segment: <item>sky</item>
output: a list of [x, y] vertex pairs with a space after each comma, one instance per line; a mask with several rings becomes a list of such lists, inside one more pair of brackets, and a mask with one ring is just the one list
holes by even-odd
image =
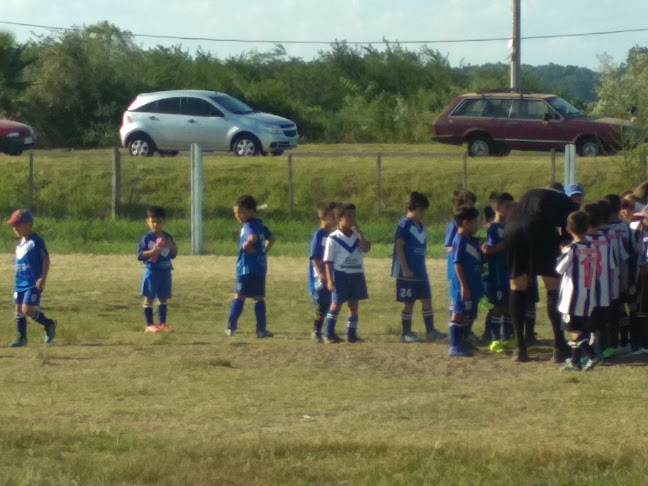
[[[379, 41], [384, 38], [393, 41], [510, 37], [512, 28], [512, 0], [166, 0], [2, 0], [0, 20], [62, 27], [90, 25], [105, 20], [134, 34], [149, 34], [220, 38], [317, 41]], [[522, 36], [648, 28], [648, 0], [522, 0]], [[648, 31], [602, 36], [522, 41], [522, 63], [536, 65], [549, 63], [577, 65], [598, 69], [601, 55], [608, 54], [617, 63], [623, 62], [629, 49], [635, 45], [648, 46]], [[452, 65], [509, 61], [510, 48], [505, 40], [485, 43], [427, 44], [448, 57]], [[221, 58], [253, 50], [272, 50], [272, 44], [242, 44], [225, 42], [154, 40], [136, 37], [137, 43], [144, 47], [181, 45], [192, 52], [199, 47]], [[48, 30], [0, 24], [0, 29], [11, 31], [21, 43], [44, 33]], [[288, 55], [310, 59], [328, 45], [286, 45]], [[419, 45], [408, 45], [409, 49], [419, 49]]]

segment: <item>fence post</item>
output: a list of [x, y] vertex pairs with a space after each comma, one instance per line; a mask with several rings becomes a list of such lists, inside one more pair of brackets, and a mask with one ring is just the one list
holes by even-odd
[[114, 147], [113, 158], [112, 190], [112, 202], [111, 206], [112, 218], [115, 219], [119, 218], [121, 197], [121, 155], [118, 147]]
[[288, 159], [288, 173], [289, 179], [288, 194], [289, 216], [291, 219], [293, 215], [294, 199], [293, 172], [293, 154], [289, 154]]
[[203, 164], [201, 147], [195, 143], [191, 144], [190, 153], [191, 163], [190, 161], [191, 175], [191, 229], [192, 255], [199, 255], [203, 253], [203, 221], [202, 217], [203, 209], [203, 193], [204, 189], [203, 172]]
[[382, 200], [381, 193], [381, 175], [382, 157], [382, 153], [378, 153], [376, 161], [376, 198], [377, 208], [376, 212], [379, 217], [381, 213]]
[[551, 149], [551, 182], [553, 185], [556, 181], [556, 151], [555, 149]]
[[465, 188], [467, 187], [467, 164], [468, 154], [464, 153], [462, 157], [462, 187]]
[[35, 200], [34, 187], [34, 159], [33, 152], [30, 152], [29, 155], [28, 165], [29, 165], [28, 181], [29, 201], [29, 206], [32, 211], [34, 211]]

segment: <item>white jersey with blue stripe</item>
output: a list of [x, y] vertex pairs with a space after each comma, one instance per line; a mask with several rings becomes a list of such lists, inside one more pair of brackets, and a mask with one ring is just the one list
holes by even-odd
[[614, 269], [618, 266], [617, 261], [616, 250], [610, 243], [608, 236], [608, 231], [602, 228], [592, 235], [588, 235], [588, 237], [600, 254], [597, 269], [595, 285], [596, 291], [596, 307], [609, 307], [611, 304], [611, 287], [614, 275]]
[[324, 258], [324, 262], [332, 264], [335, 271], [351, 274], [364, 273], [363, 260], [363, 253], [360, 248], [360, 242], [357, 234], [354, 230], [348, 237], [340, 230], [336, 230], [330, 234], [325, 243]]
[[405, 216], [399, 221], [395, 234], [393, 257], [391, 275], [394, 278], [403, 278], [402, 273], [402, 268], [397, 258], [396, 251], [396, 243], [398, 239], [402, 239], [404, 243], [403, 248], [406, 262], [413, 275], [409, 280], [426, 281], [428, 277], [425, 260], [427, 247], [427, 229], [421, 224], [420, 226], [410, 219]]
[[608, 224], [602, 231], [607, 237], [610, 244], [612, 258], [615, 264], [611, 269], [610, 288], [610, 297], [613, 301], [619, 299], [621, 287], [621, 265], [627, 261], [629, 256], [623, 241], [623, 229], [616, 223], [612, 224]]
[[562, 277], [560, 289], [558, 310], [565, 315], [581, 317], [589, 317], [597, 304], [597, 276], [601, 270], [601, 251], [597, 248], [592, 240], [581, 242], [573, 242], [565, 250], [559, 259], [556, 270]]

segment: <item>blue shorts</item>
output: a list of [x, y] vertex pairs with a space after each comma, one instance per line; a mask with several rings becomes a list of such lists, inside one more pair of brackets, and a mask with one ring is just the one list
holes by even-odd
[[151, 299], [170, 299], [172, 296], [172, 283], [171, 270], [152, 270], [147, 268], [144, 272], [141, 287], [141, 295], [146, 298]]
[[323, 287], [321, 289], [314, 291], [311, 295], [311, 301], [314, 305], [319, 307], [326, 308], [330, 307], [331, 299], [331, 292], [327, 288]]
[[31, 288], [25, 291], [18, 291], [14, 292], [13, 299], [14, 304], [20, 305], [24, 305], [32, 307], [37, 307], [40, 305], [41, 297], [41, 292], [35, 288]]
[[245, 275], [237, 276], [235, 287], [235, 293], [243, 296], [252, 298], [255, 297], [265, 297], [265, 290], [266, 278], [265, 274], [247, 274]]
[[350, 274], [342, 272], [335, 271], [334, 276], [335, 290], [331, 293], [332, 301], [337, 304], [341, 304], [351, 300], [356, 300], [356, 301], [368, 299], [368, 293], [364, 273], [354, 273]]
[[473, 320], [477, 318], [479, 302], [479, 300], [470, 300], [466, 301], [458, 300], [454, 300], [452, 303], [452, 311], [454, 314], [461, 315], [466, 320]]
[[398, 278], [396, 281], [396, 301], [404, 303], [411, 303], [420, 300], [431, 299], [431, 290], [429, 280], [407, 280]]
[[498, 288], [487, 285], [485, 289], [485, 293], [490, 303], [495, 306], [507, 306], [509, 301], [510, 291], [510, 287], [502, 287]]

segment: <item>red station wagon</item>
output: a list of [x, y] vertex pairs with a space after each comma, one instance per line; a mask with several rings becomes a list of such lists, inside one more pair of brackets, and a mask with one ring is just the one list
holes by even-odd
[[507, 155], [511, 149], [542, 151], [554, 149], [563, 151], [566, 144], [576, 144], [580, 156], [596, 156], [606, 152], [614, 152], [622, 147], [622, 129], [631, 125], [630, 121], [608, 118], [595, 118], [583, 115], [579, 110], [560, 97], [549, 94], [524, 94], [517, 92], [468, 94], [456, 97], [436, 119], [431, 128], [432, 139], [439, 142], [460, 145], [468, 143], [468, 154], [472, 156]]
[[12, 155], [20, 155], [24, 150], [33, 146], [35, 139], [34, 131], [29, 125], [9, 120], [2, 119], [0, 122], [0, 151]]

